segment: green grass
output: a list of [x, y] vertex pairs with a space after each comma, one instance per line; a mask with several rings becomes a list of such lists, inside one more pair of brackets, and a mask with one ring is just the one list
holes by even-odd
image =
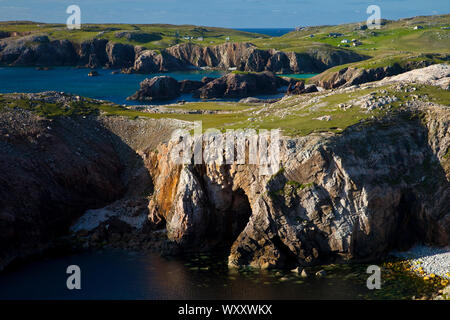
[[[227, 41], [238, 42], [250, 41], [260, 38], [267, 38], [269, 36], [245, 32], [231, 29], [211, 27], [203, 27], [187, 25], [151, 24], [147, 25], [133, 24], [84, 24], [80, 30], [68, 30], [64, 24], [43, 24], [27, 21], [18, 23], [6, 22], [0, 22], [0, 30], [8, 32], [19, 32], [23, 34], [29, 33], [34, 34], [46, 34], [53, 40], [67, 39], [78, 43], [95, 38], [100, 39], [106, 39], [118, 43], [122, 43], [134, 45], [139, 45], [145, 48], [159, 50], [181, 43], [186, 43], [191, 42], [203, 46], [221, 44]], [[136, 32], [150, 35], [150, 41], [144, 42], [129, 40], [124, 37], [117, 37], [116, 34], [122, 32]], [[193, 37], [187, 41], [184, 37]], [[199, 37], [203, 37], [203, 41], [199, 41]]]
[[[189, 121], [202, 121], [203, 129], [216, 128], [223, 131], [227, 129], [281, 129], [284, 135], [293, 136], [302, 136], [317, 132], [328, 132], [341, 133], [353, 125], [385, 117], [387, 113], [397, 111], [405, 101], [412, 99], [412, 95], [420, 96], [422, 100], [448, 106], [450, 102], [450, 91], [431, 86], [415, 85], [416, 91], [407, 93], [396, 91], [390, 86], [360, 90], [343, 93], [335, 93], [325, 96], [319, 93], [288, 97], [276, 103], [267, 105], [259, 104], [253, 105], [229, 102], [198, 102], [167, 106], [176, 109], [214, 111], [210, 113], [193, 113], [189, 114], [173, 113], [148, 113], [131, 109], [111, 103], [100, 103], [91, 99], [86, 99], [82, 102], [72, 102], [67, 105], [46, 103], [34, 100], [29, 100], [18, 94], [0, 94], [0, 111], [19, 109], [29, 110], [46, 117], [91, 115], [122, 116], [132, 119], [142, 118], [157, 119], [168, 118]], [[342, 103], [349, 104], [354, 100], [374, 92], [375, 97], [387, 95], [397, 97], [398, 101], [390, 104], [390, 109], [382, 109], [367, 111], [355, 105], [351, 108], [344, 110], [337, 106]], [[326, 115], [331, 116], [331, 121], [326, 121], [316, 119]], [[318, 101], [310, 102], [315, 96]], [[383, 89], [387, 93], [380, 93]]]
[[[450, 30], [443, 30], [441, 27], [450, 25], [450, 15], [418, 17], [396, 21], [388, 21], [378, 30], [354, 30], [361, 23], [353, 23], [334, 26], [326, 26], [310, 27], [304, 30], [292, 32], [280, 37], [272, 37], [265, 35], [245, 32], [232, 29], [186, 25], [152, 24], [147, 25], [135, 24], [83, 24], [81, 30], [67, 30], [64, 24], [43, 24], [32, 22], [0, 22], [0, 30], [4, 31], [39, 34], [48, 34], [51, 39], [68, 39], [78, 42], [95, 38], [107, 39], [116, 42], [143, 46], [149, 49], [163, 49], [176, 44], [190, 42], [203, 46], [220, 44], [226, 42], [228, 36], [232, 42], [250, 42], [262, 49], [275, 49], [300, 53], [315, 50], [323, 52], [331, 52], [344, 49], [373, 57], [404, 53], [440, 53], [447, 54], [450, 47]], [[116, 37], [117, 32], [135, 32], [152, 35], [153, 41], [141, 42]], [[360, 47], [338, 48], [342, 39], [358, 39], [363, 43]], [[343, 33], [342, 37], [332, 38], [327, 35], [331, 33]], [[421, 25], [425, 28], [417, 31], [412, 28], [416, 25]], [[194, 38], [189, 40], [183, 38], [187, 36]], [[199, 41], [198, 37], [203, 37], [203, 41]], [[308, 36], [314, 34], [313, 39]]]

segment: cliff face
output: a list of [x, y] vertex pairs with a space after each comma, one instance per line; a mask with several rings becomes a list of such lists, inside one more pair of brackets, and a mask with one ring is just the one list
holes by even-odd
[[447, 109], [440, 107], [428, 107], [420, 111], [424, 118], [420, 120], [409, 112], [368, 125], [357, 125], [340, 135], [312, 135], [302, 138], [281, 140], [281, 171], [273, 176], [261, 176], [256, 165], [175, 165], [170, 163], [170, 152], [178, 143], [159, 146], [157, 153], [149, 153], [144, 160], [150, 169], [155, 183], [155, 193], [149, 205], [151, 221], [166, 221], [168, 238], [185, 251], [207, 250], [220, 246], [231, 246], [229, 261], [230, 266], [249, 265], [265, 268], [273, 266], [284, 267], [294, 264], [307, 265], [347, 261], [368, 261], [380, 258], [390, 250], [396, 248], [406, 248], [419, 240], [438, 245], [448, 245], [450, 241], [450, 159], [445, 157], [450, 141], [449, 129], [450, 117]]
[[159, 55], [150, 50], [143, 51], [138, 55], [134, 67], [129, 71], [138, 72], [146, 72], [147, 70], [172, 71], [177, 69], [180, 65], [189, 68], [215, 68], [225, 70], [232, 68], [237, 68], [238, 70], [256, 72], [269, 71], [277, 73], [298, 73], [319, 72], [336, 65], [363, 60], [365, 57], [347, 50], [339, 50], [331, 52], [324, 52], [315, 50], [311, 50], [305, 53], [283, 52], [272, 49], [268, 50], [262, 50], [249, 43], [227, 43], [221, 45], [206, 47], [202, 47], [192, 44], [182, 44], [171, 47], [165, 50]]
[[[144, 190], [151, 192], [152, 180], [136, 150], [153, 147], [166, 140], [172, 130], [177, 127], [176, 123], [163, 120], [159, 121], [130, 120], [126, 118], [119, 118], [98, 116], [45, 118], [28, 111], [17, 109], [9, 111], [0, 110], [0, 270], [14, 259], [39, 253], [53, 245], [55, 240], [68, 233], [69, 227], [85, 210], [102, 207], [124, 196], [142, 195]], [[65, 99], [56, 93], [42, 94], [40, 99]]]
[[[260, 175], [260, 166], [252, 164], [194, 164], [179, 165], [172, 162], [171, 153], [179, 147], [181, 140], [170, 140], [172, 132], [178, 128], [192, 129], [192, 123], [166, 119], [129, 119], [125, 117], [104, 116], [101, 112], [84, 116], [61, 116], [49, 119], [21, 109], [19, 102], [15, 108], [2, 105], [9, 102], [2, 96], [0, 118], [0, 268], [15, 258], [30, 255], [49, 247], [55, 239], [67, 232], [71, 224], [87, 210], [92, 208], [76, 226], [76, 233], [88, 225], [87, 233], [101, 243], [104, 238], [125, 237], [138, 248], [155, 246], [146, 236], [151, 233], [142, 226], [147, 222], [150, 230], [163, 226], [166, 231], [159, 231], [158, 237], [164, 237], [161, 250], [169, 253], [211, 250], [221, 248], [229, 249], [229, 266], [250, 265], [263, 268], [351, 261], [357, 262], [381, 259], [389, 250], [406, 248], [419, 241], [442, 246], [450, 244], [450, 115], [446, 90], [427, 87], [423, 84], [449, 88], [449, 68], [445, 65], [435, 65], [424, 69], [413, 71], [359, 88], [340, 89], [335, 93], [327, 91], [300, 97], [287, 97], [290, 105], [276, 110], [277, 105], [262, 107], [272, 116], [281, 111], [290, 120], [289, 108], [307, 112], [299, 101], [309, 98], [313, 109], [324, 103], [318, 96], [331, 99], [326, 111], [343, 106], [352, 118], [377, 107], [379, 118], [352, 125], [339, 133], [325, 132], [294, 138], [282, 137], [280, 143], [280, 170], [274, 175]], [[85, 99], [54, 93], [20, 94], [35, 103], [60, 103], [65, 110]], [[140, 227], [142, 237], [134, 241], [131, 229]], [[339, 103], [346, 94], [352, 105]], [[400, 102], [390, 97], [395, 97], [410, 96]], [[202, 147], [212, 147], [209, 139]], [[332, 117], [344, 116], [336, 111]], [[113, 223], [109, 218], [119, 218]]]
[[0, 64], [27, 66], [41, 66], [76, 65], [94, 68], [101, 67], [120, 68], [127, 72], [150, 73], [175, 71], [206, 67], [227, 70], [232, 67], [244, 71], [269, 71], [279, 73], [298, 73], [319, 72], [336, 65], [363, 60], [365, 57], [348, 50], [323, 51], [311, 50], [305, 53], [298, 54], [293, 52], [287, 53], [275, 50], [261, 50], [249, 43], [230, 43], [214, 46], [203, 47], [189, 43], [177, 45], [161, 51], [146, 50], [142, 47], [110, 42], [103, 39], [96, 39], [85, 41], [79, 44], [66, 40], [50, 41], [47, 35], [40, 36], [8, 37], [0, 40]]

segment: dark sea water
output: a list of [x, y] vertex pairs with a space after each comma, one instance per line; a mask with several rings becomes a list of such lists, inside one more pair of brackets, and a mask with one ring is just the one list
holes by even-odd
[[[373, 298], [373, 292], [367, 289], [365, 280], [367, 276], [364, 271], [365, 267], [345, 267], [341, 269], [327, 269], [327, 276], [320, 278], [312, 276], [305, 279], [290, 271], [227, 270], [226, 259], [202, 255], [181, 259], [167, 259], [154, 254], [130, 252], [116, 249], [105, 249], [101, 251], [81, 253], [41, 259], [0, 273], [0, 299], [152, 299], [354, 299]], [[81, 269], [81, 290], [68, 290], [66, 286], [67, 275], [66, 270], [69, 265], [78, 265]]]
[[293, 28], [238, 28], [240, 29], [235, 29], [237, 30], [254, 33], [258, 33], [274, 37], [278, 37], [293, 31], [296, 30]]

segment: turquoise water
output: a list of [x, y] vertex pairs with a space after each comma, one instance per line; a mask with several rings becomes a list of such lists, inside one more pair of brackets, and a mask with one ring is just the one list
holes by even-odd
[[[29, 93], [47, 91], [60, 91], [97, 99], [107, 100], [119, 104], [136, 105], [145, 103], [134, 101], [127, 101], [126, 98], [136, 92], [139, 88], [139, 83], [146, 78], [161, 75], [169, 75], [180, 81], [183, 80], [201, 80], [204, 76], [215, 78], [221, 77], [224, 73], [219, 71], [193, 71], [175, 72], [160, 74], [112, 74], [112, 70], [103, 69], [98, 70], [99, 76], [95, 77], [88, 77], [89, 69], [68, 67], [56, 67], [46, 71], [40, 71], [32, 67], [0, 67], [0, 93], [24, 92]], [[200, 101], [200, 99], [193, 98], [191, 94], [184, 94], [176, 99], [168, 101], [146, 103], [149, 104], [166, 104], [176, 102], [180, 100], [191, 101]], [[285, 94], [281, 92], [274, 95], [257, 95], [256, 98], [280, 98]], [[309, 74], [291, 74], [286, 76], [300, 79], [314, 76]], [[229, 101], [237, 101], [240, 99], [226, 99]]]
[[[137, 102], [127, 101], [126, 98], [136, 92], [139, 88], [139, 83], [146, 78], [163, 74], [154, 74], [150, 75], [138, 74], [112, 74], [112, 70], [97, 70], [100, 75], [96, 77], [88, 77], [89, 69], [80, 69], [69, 67], [56, 67], [46, 71], [39, 71], [32, 67], [0, 67], [0, 93], [23, 92], [29, 93], [47, 91], [61, 91], [97, 99], [101, 99], [111, 101], [120, 104], [143, 104]], [[163, 75], [169, 75], [178, 80], [200, 80], [205, 76], [216, 78], [222, 76], [223, 73], [218, 71], [190, 71], [188, 72], [174, 72]], [[189, 94], [178, 98], [177, 100], [182, 100], [191, 101], [195, 100]]]

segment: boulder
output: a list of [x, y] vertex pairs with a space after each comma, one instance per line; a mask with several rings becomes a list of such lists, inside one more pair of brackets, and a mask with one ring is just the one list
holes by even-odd
[[180, 95], [180, 84], [174, 78], [167, 76], [158, 76], [150, 79], [146, 79], [140, 83], [140, 89], [133, 95], [126, 99], [133, 100], [145, 101], [164, 100], [168, 100], [176, 98]]

